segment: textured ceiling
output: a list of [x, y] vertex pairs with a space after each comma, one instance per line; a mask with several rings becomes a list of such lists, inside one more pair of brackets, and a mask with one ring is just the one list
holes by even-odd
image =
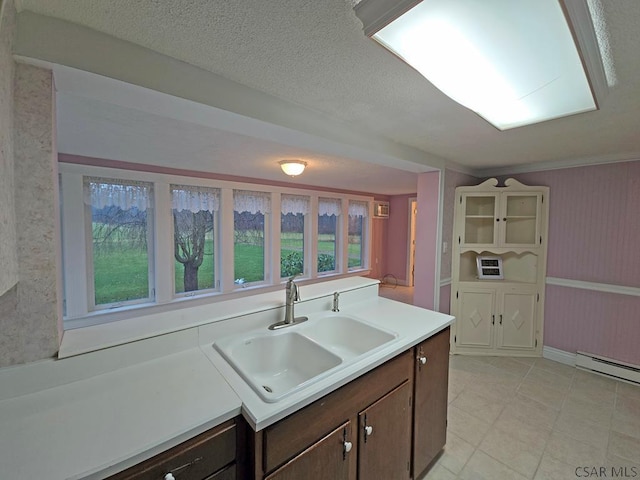
[[446, 97], [411, 68], [363, 35], [362, 25], [352, 10], [353, 0], [178, 0], [168, 1], [146, 0], [16, 0], [17, 8], [73, 22], [176, 58], [239, 83], [322, 114], [339, 122], [358, 125], [362, 129], [473, 169], [488, 169], [506, 166], [584, 158], [607, 159], [637, 155], [640, 151], [640, 8], [639, 0], [590, 1], [599, 11], [599, 27], [609, 41], [607, 54], [615, 73], [615, 82], [597, 111], [502, 132]]

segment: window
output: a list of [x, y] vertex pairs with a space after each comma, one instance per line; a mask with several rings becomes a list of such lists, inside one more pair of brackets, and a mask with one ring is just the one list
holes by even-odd
[[266, 249], [265, 241], [266, 237], [265, 216], [271, 211], [270, 193], [239, 190], [234, 190], [234, 273], [235, 283], [241, 285], [248, 283], [261, 282], [265, 281], [266, 261], [265, 253]]
[[[370, 233], [369, 205], [372, 198], [347, 194], [339, 198], [331, 192], [312, 192], [294, 188], [274, 187], [272, 193], [267, 187], [228, 181], [64, 163], [60, 165], [61, 233], [64, 291], [64, 329], [71, 329], [147, 315], [183, 306], [190, 301], [194, 305], [203, 305], [241, 294], [241, 287], [277, 286], [285, 278], [300, 274], [309, 279], [368, 268]], [[279, 198], [277, 216], [272, 215], [273, 200]]]
[[348, 229], [348, 269], [355, 269], [366, 267], [365, 254], [365, 235], [367, 230], [368, 202], [355, 201], [351, 200], [349, 204]]
[[280, 275], [282, 278], [304, 273], [305, 269], [304, 258], [305, 260], [305, 217], [309, 211], [310, 201], [309, 197], [305, 196], [289, 195], [283, 194], [281, 197], [281, 216], [280, 239], [281, 252], [280, 259]]
[[337, 241], [339, 233], [338, 230], [338, 218], [341, 212], [341, 199], [335, 199], [319, 198], [318, 203], [318, 232], [317, 245], [318, 249], [317, 260], [317, 269], [318, 273], [332, 272], [338, 269], [337, 255], [338, 257]]
[[91, 212], [91, 222], [88, 226], [91, 232], [90, 265], [93, 275], [91, 302], [95, 308], [107, 308], [118, 305], [150, 301], [153, 296], [152, 248], [153, 244], [151, 223], [152, 183], [136, 182], [87, 177], [84, 181], [85, 203]]
[[174, 293], [178, 294], [203, 290], [216, 288], [215, 262], [217, 213], [219, 209], [219, 190], [210, 188], [202, 187], [171, 185], [173, 229], [174, 277]]

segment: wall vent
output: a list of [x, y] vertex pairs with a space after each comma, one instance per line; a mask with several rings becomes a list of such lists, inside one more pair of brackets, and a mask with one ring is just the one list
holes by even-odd
[[607, 376], [640, 385], [640, 366], [630, 364], [588, 353], [578, 352], [576, 356], [576, 367], [584, 369]]
[[375, 202], [374, 203], [374, 210], [373, 217], [376, 218], [388, 218], [389, 216], [389, 202], [383, 202], [377, 201]]

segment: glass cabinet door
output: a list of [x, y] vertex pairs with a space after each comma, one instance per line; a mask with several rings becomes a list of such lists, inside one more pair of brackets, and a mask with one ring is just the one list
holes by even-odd
[[464, 227], [461, 240], [461, 245], [492, 245], [496, 242], [497, 234], [497, 224], [496, 219], [498, 194], [471, 194], [462, 196], [464, 216]]
[[502, 217], [504, 231], [502, 241], [503, 245], [516, 246], [535, 246], [539, 235], [539, 226], [541, 194], [510, 194], [504, 193]]

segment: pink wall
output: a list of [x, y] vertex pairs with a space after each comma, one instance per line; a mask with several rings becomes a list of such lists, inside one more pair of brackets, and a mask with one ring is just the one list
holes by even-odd
[[[528, 173], [512, 176], [525, 184], [550, 186], [549, 238], [547, 276], [557, 278], [640, 288], [640, 255], [638, 248], [640, 237], [640, 161], [629, 162]], [[546, 292], [544, 345], [570, 352], [584, 351], [640, 365], [640, 297], [551, 285], [547, 285]]]
[[443, 201], [442, 224], [442, 242], [447, 244], [447, 252], [443, 252], [441, 256], [441, 279], [449, 279], [452, 274], [451, 270], [452, 258], [451, 253], [452, 249], [454, 220], [455, 194], [455, 188], [459, 186], [465, 186], [476, 185], [480, 183], [480, 179], [469, 175], [450, 170], [445, 170]]
[[387, 261], [385, 274], [390, 274], [394, 276], [399, 284], [408, 284], [408, 280], [406, 272], [407, 268], [408, 244], [409, 212], [409, 198], [417, 196], [414, 194], [410, 195], [402, 195], [392, 196], [389, 198], [390, 206], [390, 215], [388, 220], [387, 245], [386, 255]]
[[368, 277], [378, 279], [382, 279], [387, 270], [387, 264], [386, 253], [388, 250], [388, 239], [388, 219], [378, 219], [374, 218], [372, 221], [371, 244], [371, 270]]
[[439, 217], [439, 205], [440, 171], [418, 174], [417, 203], [418, 212], [416, 226], [415, 286], [414, 293], [414, 304], [423, 308], [433, 309], [435, 304], [435, 285], [440, 280], [436, 278], [437, 250], [437, 228]]

